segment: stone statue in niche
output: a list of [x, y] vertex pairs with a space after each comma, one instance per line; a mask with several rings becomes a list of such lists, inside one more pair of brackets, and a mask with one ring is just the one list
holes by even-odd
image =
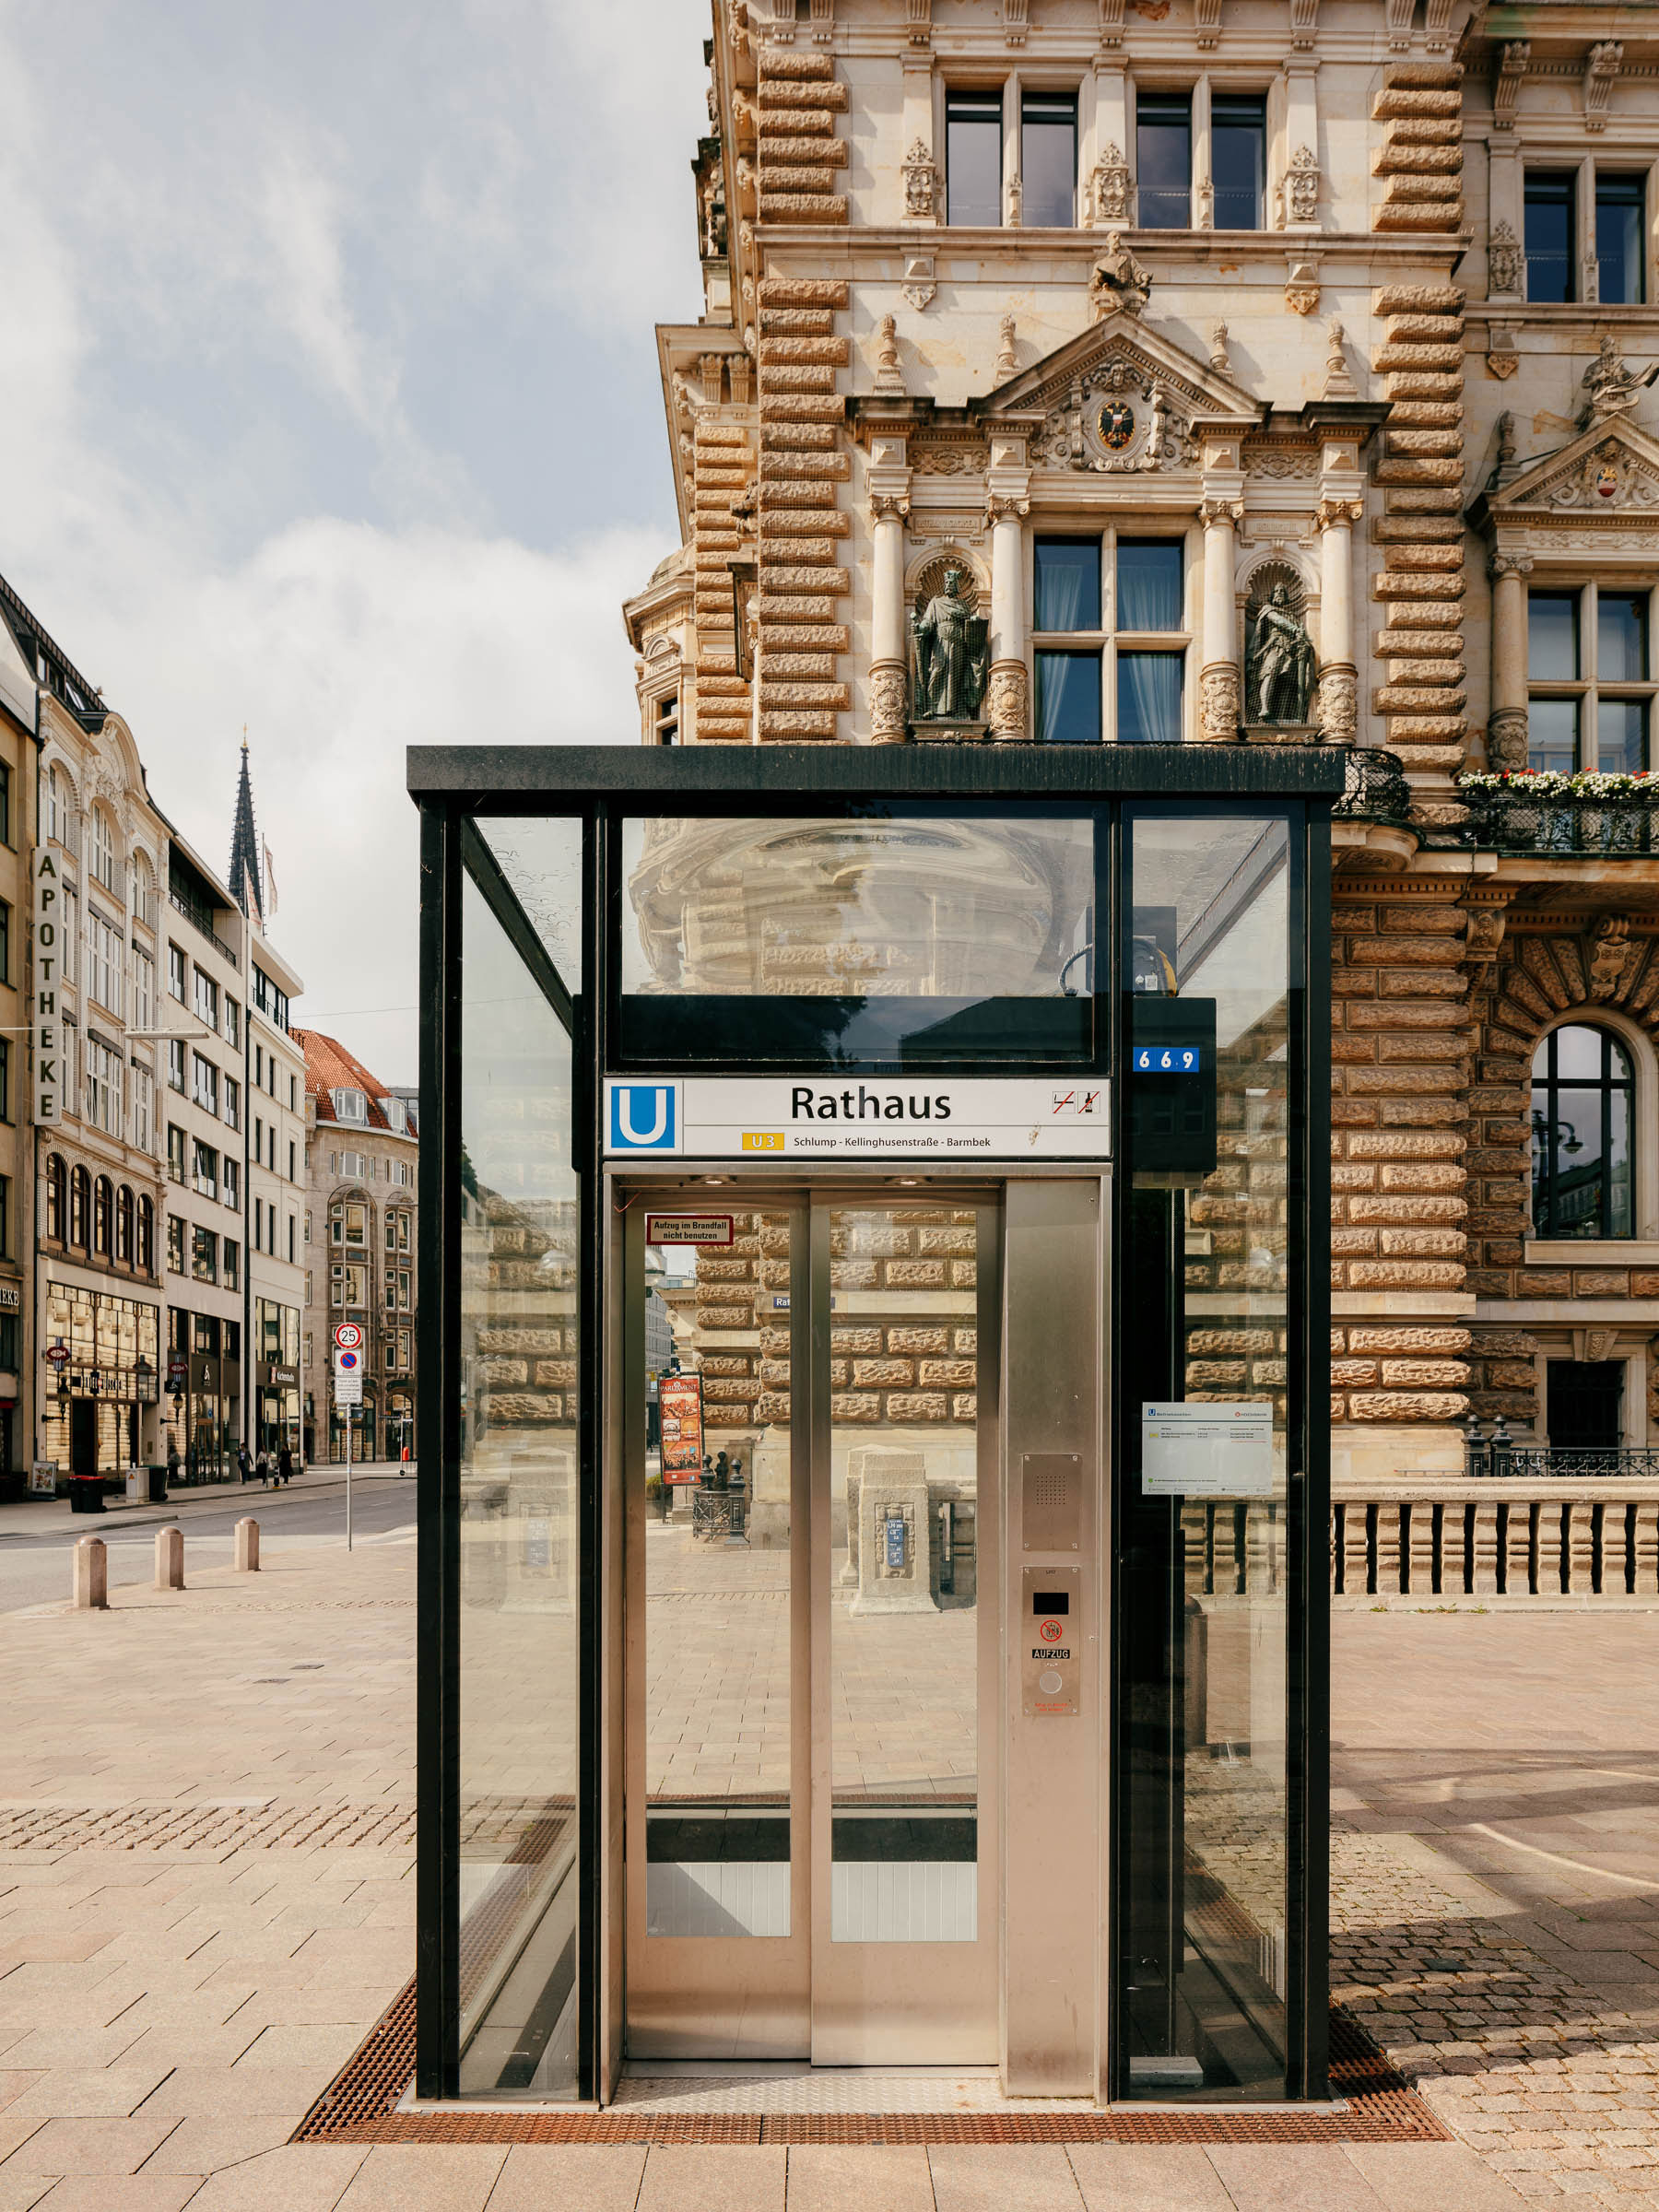
[[1090, 278], [1089, 292], [1095, 321], [1101, 321], [1121, 311], [1132, 316], [1139, 313], [1147, 301], [1152, 283], [1151, 274], [1123, 243], [1120, 231], [1110, 231], [1106, 253], [1096, 261]]
[[947, 566], [939, 587], [911, 617], [914, 655], [914, 719], [919, 722], [975, 721], [984, 694], [988, 667], [988, 623], [975, 613], [961, 567]]
[[1275, 582], [1267, 597], [1258, 603], [1250, 629], [1247, 660], [1247, 721], [1264, 724], [1300, 724], [1307, 723], [1317, 674], [1315, 653], [1288, 584], [1283, 580]]

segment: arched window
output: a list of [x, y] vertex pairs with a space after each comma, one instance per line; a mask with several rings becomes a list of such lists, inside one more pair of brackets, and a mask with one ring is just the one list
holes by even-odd
[[115, 1258], [121, 1263], [130, 1266], [133, 1261], [135, 1219], [134, 1194], [130, 1187], [124, 1183], [120, 1188], [117, 1198]]
[[70, 1175], [69, 1242], [83, 1249], [87, 1247], [90, 1207], [90, 1178], [86, 1167], [76, 1166]]
[[51, 1154], [46, 1162], [46, 1217], [45, 1232], [48, 1239], [60, 1242], [65, 1239], [66, 1220], [67, 1173], [65, 1161], [60, 1155]]
[[100, 1176], [95, 1183], [93, 1220], [93, 1251], [105, 1258], [111, 1257], [112, 1248], [113, 1200], [112, 1184], [108, 1177]]
[[1553, 1030], [1535, 1050], [1532, 1070], [1533, 1232], [1540, 1239], [1631, 1238], [1634, 1234], [1633, 1148], [1634, 1077], [1625, 1044], [1610, 1030], [1578, 1024]]
[[153, 1203], [149, 1197], [142, 1196], [138, 1199], [136, 1227], [136, 1266], [140, 1272], [150, 1276], [154, 1271], [154, 1218]]

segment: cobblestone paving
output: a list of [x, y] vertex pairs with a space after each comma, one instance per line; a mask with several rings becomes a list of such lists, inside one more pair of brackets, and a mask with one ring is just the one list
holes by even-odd
[[1659, 2205], [1659, 1733], [1644, 1681], [1654, 1633], [1650, 1619], [1346, 1616], [1335, 1625], [1335, 1774], [1332, 1916], [1334, 1990], [1463, 2140], [1524, 2198], [1628, 2211]]

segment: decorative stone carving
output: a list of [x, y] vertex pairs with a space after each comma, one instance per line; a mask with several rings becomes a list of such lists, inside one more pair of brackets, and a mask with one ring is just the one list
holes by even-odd
[[1103, 156], [1095, 168], [1091, 187], [1093, 222], [1100, 227], [1128, 223], [1131, 219], [1130, 199], [1131, 186], [1130, 171], [1120, 147], [1114, 142], [1109, 144]]
[[1303, 445], [1265, 443], [1245, 448], [1244, 467], [1247, 477], [1283, 481], [1310, 478], [1319, 476], [1321, 465], [1319, 453], [1315, 449]]
[[1011, 47], [1022, 46], [1026, 43], [1029, 16], [1029, 0], [1003, 0], [1003, 16], [1005, 42]]
[[1300, 582], [1287, 562], [1271, 562], [1257, 571], [1246, 613], [1247, 721], [1266, 726], [1307, 724], [1317, 673], [1315, 653], [1302, 618], [1303, 604]]
[[1124, 0], [1100, 0], [1100, 35], [1101, 47], [1107, 49], [1118, 47], [1122, 42], [1124, 15]]
[[910, 502], [907, 494], [894, 491], [872, 491], [869, 500], [869, 515], [872, 525], [886, 521], [904, 522], [910, 514]]
[[1327, 327], [1327, 351], [1323, 397], [1328, 400], [1358, 397], [1358, 391], [1347, 363], [1344, 348], [1344, 326], [1339, 321], [1332, 321]]
[[1659, 479], [1620, 441], [1610, 438], [1602, 441], [1545, 491], [1543, 503], [1554, 510], [1582, 510], [1649, 508], [1659, 505]]
[[902, 393], [903, 382], [897, 340], [895, 317], [889, 312], [879, 318], [876, 343], [876, 390]]
[[1304, 145], [1297, 149], [1288, 167], [1283, 186], [1285, 219], [1292, 224], [1316, 221], [1321, 176], [1316, 158], [1312, 149]]
[[916, 312], [924, 312], [936, 295], [934, 257], [930, 254], [913, 254], [906, 256], [901, 289], [909, 305]]
[[908, 42], [912, 47], [924, 47], [930, 44], [932, 0], [907, 0], [906, 13], [907, 17]]
[[1489, 716], [1487, 730], [1488, 764], [1494, 771], [1513, 771], [1525, 769], [1528, 759], [1528, 720], [1525, 709], [1512, 708], [1496, 711]]
[[1299, 52], [1312, 49], [1315, 41], [1320, 0], [1290, 0], [1291, 47]]
[[724, 357], [718, 353], [707, 353], [699, 358], [698, 367], [701, 388], [701, 396], [705, 404], [719, 405], [723, 397], [723, 376]]
[[[967, 571], [955, 562], [947, 562], [931, 596], [918, 593], [918, 605], [911, 622], [915, 670], [914, 717], [917, 722], [971, 721], [976, 718], [986, 686], [988, 622], [975, 612], [978, 594]], [[924, 571], [924, 585], [932, 571]]]
[[1089, 298], [1095, 322], [1103, 322], [1120, 312], [1130, 316], [1138, 315], [1148, 300], [1153, 276], [1122, 243], [1121, 232], [1112, 229], [1109, 234], [1106, 253], [1095, 263], [1090, 277]]
[[751, 397], [753, 372], [753, 362], [746, 353], [726, 356], [731, 399], [735, 404], [747, 405]]
[[1023, 519], [1030, 514], [1030, 500], [1023, 495], [988, 490], [985, 502], [986, 524], [993, 525], [1000, 521]]
[[1659, 375], [1659, 363], [1638, 374], [1628, 370], [1617, 338], [1611, 332], [1602, 335], [1597, 358], [1585, 371], [1580, 383], [1589, 396], [1580, 417], [1581, 426], [1587, 429], [1594, 422], [1630, 413], [1636, 406], [1642, 391]]
[[938, 170], [925, 143], [919, 136], [913, 143], [902, 165], [905, 218], [909, 221], [934, 222], [936, 218], [939, 184]]
[[1314, 511], [1314, 518], [1317, 527], [1322, 531], [1332, 527], [1351, 526], [1363, 520], [1363, 500], [1357, 499], [1324, 497], [1318, 501]]
[[1630, 940], [1630, 923], [1627, 915], [1611, 914], [1601, 917], [1593, 929], [1589, 960], [1592, 999], [1606, 1002], [1617, 995], [1639, 947]]
[[1310, 261], [1300, 261], [1293, 265], [1286, 287], [1285, 297], [1287, 304], [1299, 315], [1309, 315], [1318, 307], [1321, 294], [1317, 265]]
[[1213, 49], [1218, 43], [1221, 16], [1221, 0], [1194, 0], [1196, 43], [1200, 50]]
[[1524, 271], [1524, 255], [1521, 243], [1512, 225], [1501, 218], [1490, 230], [1488, 248], [1488, 291], [1489, 297], [1520, 296]]
[[900, 664], [887, 663], [875, 666], [871, 671], [868, 697], [871, 737], [877, 741], [900, 742], [905, 737], [907, 726], [907, 677], [905, 669]]
[[1021, 228], [1023, 187], [1021, 178], [1017, 174], [1007, 179], [1005, 193], [1006, 206], [1005, 220], [1006, 228]]
[[1612, 83], [1622, 65], [1623, 45], [1614, 41], [1605, 41], [1593, 45], [1587, 53], [1583, 86], [1585, 129], [1593, 134], [1604, 131]]
[[1194, 463], [1197, 444], [1190, 421], [1199, 397], [1174, 393], [1169, 382], [1138, 354], [1117, 353], [1072, 382], [1065, 400], [1049, 413], [1030, 449], [1034, 465], [1110, 474], [1148, 473]]
[[1206, 176], [1198, 178], [1194, 190], [1195, 208], [1194, 226], [1202, 230], [1214, 229], [1214, 210], [1215, 199], [1213, 180]]
[[990, 735], [998, 742], [1022, 742], [1029, 736], [1029, 690], [1027, 668], [1022, 661], [1000, 661], [991, 672], [984, 700], [984, 713]]
[[1200, 675], [1200, 724], [1206, 738], [1214, 741], [1231, 741], [1237, 738], [1240, 722], [1240, 677], [1238, 668], [1229, 661], [1205, 666]]
[[1488, 558], [1488, 574], [1494, 582], [1507, 575], [1517, 575], [1524, 579], [1533, 572], [1534, 559], [1527, 555], [1498, 550]]
[[1530, 56], [1530, 44], [1525, 41], [1509, 41], [1501, 47], [1499, 67], [1492, 84], [1493, 122], [1495, 129], [1509, 130], [1513, 128], [1519, 88], [1526, 71]]
[[1504, 324], [1492, 324], [1488, 326], [1486, 362], [1488, 374], [1500, 381], [1506, 381], [1517, 372], [1520, 359], [1512, 328]]
[[1228, 348], [1229, 335], [1227, 324], [1218, 321], [1211, 326], [1209, 365], [1220, 374], [1230, 376], [1232, 372]]
[[1617, 1344], [1618, 1333], [1617, 1329], [1586, 1329], [1583, 1333], [1583, 1357], [1585, 1362], [1600, 1363], [1612, 1358]]
[[1503, 907], [1474, 906], [1464, 909], [1466, 918], [1463, 961], [1472, 967], [1482, 966], [1495, 959], [1504, 939], [1507, 916]]
[[1317, 712], [1322, 736], [1325, 742], [1335, 745], [1352, 745], [1357, 732], [1357, 673], [1351, 665], [1327, 665], [1319, 676]]
[[915, 448], [912, 456], [912, 465], [915, 473], [946, 476], [982, 476], [989, 465], [989, 448], [982, 443], [962, 444], [924, 444]]
[[1000, 323], [1000, 345], [993, 371], [994, 384], [1000, 385], [1014, 377], [1018, 370], [1016, 352], [1016, 321], [1012, 315], [1005, 315]]

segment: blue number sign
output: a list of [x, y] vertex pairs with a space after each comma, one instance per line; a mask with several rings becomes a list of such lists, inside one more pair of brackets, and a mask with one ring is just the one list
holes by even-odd
[[1132, 1047], [1132, 1071], [1138, 1073], [1195, 1074], [1201, 1070], [1202, 1050], [1198, 1044], [1156, 1044]]

